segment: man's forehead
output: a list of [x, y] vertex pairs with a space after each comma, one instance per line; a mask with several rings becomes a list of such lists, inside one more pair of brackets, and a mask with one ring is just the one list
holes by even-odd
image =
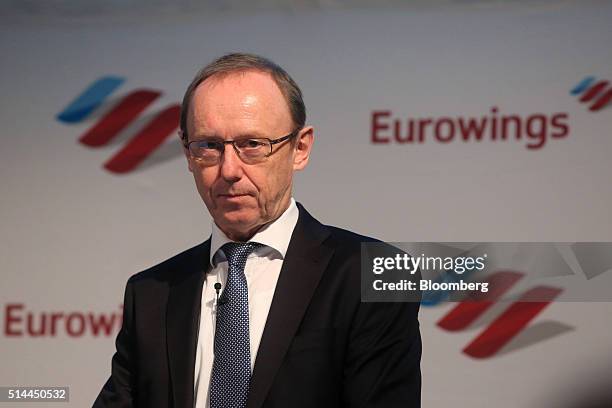
[[284, 99], [281, 91], [271, 75], [267, 72], [251, 70], [239, 71], [214, 75], [208, 78], [197, 87], [194, 94], [201, 98], [209, 96], [216, 96], [233, 95], [240, 96], [246, 94], [256, 94], [262, 96], [268, 96], [275, 100], [279, 97], [281, 101]]
[[206, 119], [212, 116], [236, 116], [241, 118], [262, 119], [266, 122], [285, 122], [292, 123], [289, 108], [282, 93], [271, 75], [265, 72], [251, 70], [213, 76], [207, 79], [196, 88], [190, 106], [190, 117], [196, 126], [201, 126]]

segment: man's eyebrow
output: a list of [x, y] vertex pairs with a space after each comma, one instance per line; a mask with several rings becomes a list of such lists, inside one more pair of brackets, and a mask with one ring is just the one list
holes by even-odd
[[204, 133], [200, 134], [196, 134], [193, 136], [193, 140], [206, 139], [215, 139], [224, 140], [221, 137], [214, 134], [207, 134]]
[[[242, 132], [232, 136], [231, 140], [243, 139], [246, 138], [264, 138], [269, 137], [263, 133], [256, 130], [252, 130], [254, 131]], [[224, 138], [212, 133], [200, 133], [202, 134], [197, 134], [193, 136], [193, 140], [208, 139], [225, 140]]]

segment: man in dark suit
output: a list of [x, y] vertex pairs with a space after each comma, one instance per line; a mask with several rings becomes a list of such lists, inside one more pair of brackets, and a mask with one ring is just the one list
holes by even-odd
[[372, 239], [320, 223], [291, 197], [293, 173], [307, 166], [314, 139], [314, 128], [305, 125], [305, 110], [300, 89], [284, 70], [265, 58], [247, 54], [229, 54], [211, 63], [199, 72], [186, 91], [181, 114], [181, 131], [188, 165], [200, 194], [213, 219], [211, 239], [129, 279], [125, 293], [123, 326], [116, 340], [117, 350], [112, 360], [112, 373], [93, 406], [98, 407], [406, 407], [420, 407], [420, 367], [421, 343], [417, 317], [419, 303], [362, 303], [360, 297], [361, 243]]

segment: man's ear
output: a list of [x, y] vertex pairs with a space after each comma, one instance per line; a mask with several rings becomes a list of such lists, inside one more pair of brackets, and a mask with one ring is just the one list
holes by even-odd
[[189, 171], [193, 173], [193, 170], [191, 156], [189, 151], [185, 146], [185, 136], [183, 132], [179, 130], [178, 135], [179, 133], [180, 142], [182, 149], [188, 164], [188, 167]]
[[296, 138], [294, 146], [294, 154], [293, 167], [294, 171], [302, 170], [306, 167], [308, 163], [311, 150], [314, 143], [314, 128], [311, 126], [306, 126], [301, 129]]

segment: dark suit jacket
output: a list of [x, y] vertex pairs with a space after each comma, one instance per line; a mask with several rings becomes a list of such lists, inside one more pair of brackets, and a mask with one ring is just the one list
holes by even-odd
[[[372, 239], [319, 223], [299, 204], [300, 215], [287, 251], [260, 344], [251, 379], [248, 407], [420, 407], [420, 368], [421, 342], [417, 318], [419, 303], [360, 303], [360, 243]], [[94, 403], [94, 407], [194, 407], [194, 375], [201, 295], [205, 273], [208, 268], [210, 245], [209, 240], [130, 278], [125, 291], [123, 326], [116, 339], [116, 352], [112, 359], [112, 374]]]

